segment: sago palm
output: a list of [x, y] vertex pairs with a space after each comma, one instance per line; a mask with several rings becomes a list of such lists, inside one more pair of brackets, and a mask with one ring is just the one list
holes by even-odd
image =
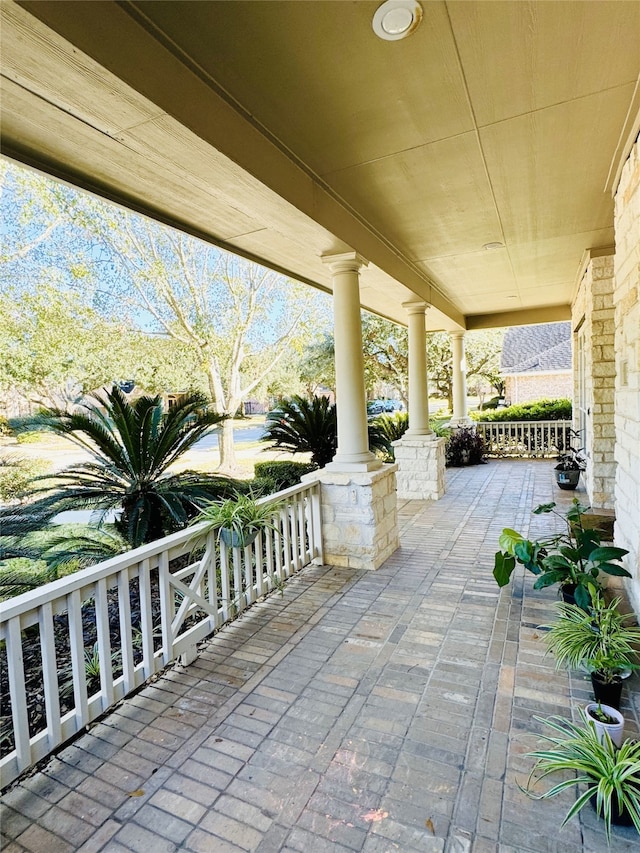
[[[271, 441], [275, 447], [284, 449], [294, 453], [311, 453], [311, 462], [321, 468], [331, 462], [337, 451], [337, 422], [336, 405], [330, 403], [327, 397], [315, 396], [310, 399], [296, 395], [282, 401], [267, 417], [265, 432], [261, 438], [265, 441]], [[368, 438], [370, 450], [388, 455], [391, 447], [383, 431], [375, 422], [368, 422]]]
[[[97, 523], [102, 523], [108, 513], [116, 512], [115, 528], [132, 548], [147, 543], [185, 525], [203, 503], [233, 491], [235, 483], [225, 478], [191, 472], [169, 473], [168, 468], [225, 417], [209, 410], [206, 399], [197, 394], [187, 395], [168, 411], [164, 413], [161, 398], [144, 396], [130, 403], [118, 387], [114, 386], [110, 391], [94, 395], [74, 412], [52, 409], [33, 418], [33, 426], [68, 438], [91, 455], [94, 461], [73, 465], [51, 476], [37, 478], [38, 485], [32, 493], [37, 498], [23, 508], [26, 529], [44, 525], [60, 512], [67, 510], [90, 509], [95, 511]], [[7, 511], [15, 521], [22, 511], [15, 507]]]

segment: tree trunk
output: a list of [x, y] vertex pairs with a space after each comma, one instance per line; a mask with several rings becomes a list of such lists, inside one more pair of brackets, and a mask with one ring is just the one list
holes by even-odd
[[219, 472], [230, 475], [238, 475], [238, 465], [235, 453], [233, 430], [233, 420], [230, 418], [222, 422], [218, 440], [219, 442], [220, 463]]

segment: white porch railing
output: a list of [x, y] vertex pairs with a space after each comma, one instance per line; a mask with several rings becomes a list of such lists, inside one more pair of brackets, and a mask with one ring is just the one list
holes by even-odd
[[209, 533], [204, 551], [193, 554], [194, 535], [202, 526], [192, 527], [0, 604], [0, 666], [8, 668], [9, 696], [3, 697], [1, 779], [3, 787], [182, 654], [185, 663], [196, 657], [196, 644], [311, 561], [322, 562], [319, 483], [298, 485], [264, 499], [260, 502], [284, 501], [284, 509], [274, 510], [273, 523], [276, 531], [268, 530], [245, 548], [228, 548]]
[[484, 438], [488, 455], [494, 457], [516, 456], [521, 457], [543, 457], [556, 456], [558, 452], [569, 447], [572, 424], [570, 420], [550, 420], [546, 421], [529, 421], [479, 422], [475, 424], [480, 435]]

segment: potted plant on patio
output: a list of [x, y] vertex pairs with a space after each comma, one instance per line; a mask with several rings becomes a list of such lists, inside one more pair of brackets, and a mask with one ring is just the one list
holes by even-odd
[[622, 746], [624, 726], [624, 717], [619, 709], [599, 702], [587, 703], [585, 710], [586, 718], [590, 725], [593, 725], [601, 742], [607, 737], [618, 747]]
[[630, 573], [619, 563], [628, 550], [611, 546], [600, 547], [600, 532], [583, 526], [582, 514], [588, 509], [575, 498], [565, 516], [555, 510], [556, 503], [541, 504], [533, 510], [534, 515], [552, 513], [562, 518], [566, 525], [566, 532], [556, 533], [539, 540], [529, 540], [510, 528], [504, 528], [499, 539], [500, 550], [495, 554], [493, 575], [500, 588], [508, 583], [518, 562], [537, 577], [533, 588], [542, 589], [558, 583], [564, 599], [588, 611], [591, 604], [590, 584], [600, 587], [598, 576], [601, 571], [610, 575], [630, 577]]
[[554, 468], [555, 474], [556, 482], [560, 489], [567, 490], [573, 490], [577, 488], [581, 472], [586, 469], [586, 464], [578, 454], [573, 450], [558, 457], [559, 461]]
[[[640, 832], [640, 741], [626, 739], [619, 748], [605, 735], [601, 740], [593, 725], [589, 723], [585, 712], [580, 708], [581, 726], [561, 717], [552, 717], [548, 719], [534, 718], [553, 729], [559, 736], [543, 736], [549, 746], [527, 754], [537, 759], [526, 785], [519, 788], [528, 796], [540, 800], [549, 799], [575, 787], [581, 791], [564, 818], [563, 826], [589, 802], [604, 821], [607, 843], [611, 844], [611, 824], [633, 826]], [[541, 794], [531, 791], [532, 783], [538, 783], [555, 772], [563, 774], [563, 779]], [[572, 774], [570, 778], [565, 777], [568, 771]]]
[[574, 604], [558, 603], [556, 607], [559, 617], [554, 623], [540, 627], [547, 630], [545, 640], [550, 651], [555, 655], [557, 667], [565, 665], [575, 668], [585, 667], [590, 671], [595, 699], [615, 708], [619, 708], [624, 677], [637, 667], [638, 656], [635, 645], [640, 643], [640, 628], [627, 624], [630, 617], [620, 612], [618, 608], [621, 599], [615, 598], [608, 605], [594, 584], [589, 584], [588, 588], [592, 603], [587, 611]]
[[260, 532], [267, 529], [278, 530], [272, 521], [283, 503], [261, 502], [252, 494], [236, 493], [236, 497], [213, 502], [204, 507], [194, 520], [192, 525], [204, 525], [197, 533], [197, 542], [201, 543], [212, 530], [217, 531], [219, 539], [228, 547], [245, 547], [254, 542]]

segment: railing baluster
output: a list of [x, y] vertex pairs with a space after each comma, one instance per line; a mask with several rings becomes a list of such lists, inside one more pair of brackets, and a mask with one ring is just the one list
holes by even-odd
[[253, 603], [256, 599], [253, 575], [253, 562], [254, 542], [243, 549], [244, 574], [245, 582], [245, 601], [247, 605]]
[[131, 618], [130, 593], [129, 568], [127, 567], [118, 574], [118, 602], [123, 678], [125, 693], [131, 692], [135, 686], [132, 627]]
[[260, 531], [256, 540], [254, 550], [256, 566], [255, 565], [256, 585], [256, 594], [258, 598], [262, 597], [265, 593], [264, 574], [264, 562], [263, 558], [264, 548], [264, 536], [263, 531]]
[[76, 726], [77, 732], [89, 721], [88, 716], [87, 686], [85, 664], [85, 655], [82, 616], [82, 604], [80, 591], [76, 589], [70, 595], [68, 601], [68, 619], [74, 698]]
[[54, 749], [61, 741], [60, 706], [56, 651], [53, 624], [53, 610], [51, 602], [46, 602], [40, 607], [38, 617], [40, 636], [44, 694], [48, 741], [50, 750]]
[[241, 552], [239, 547], [231, 547], [233, 569], [234, 585], [234, 598], [235, 612], [238, 613], [245, 609], [245, 596], [243, 586], [243, 578], [241, 560]]
[[140, 609], [141, 617], [141, 628], [143, 659], [143, 671], [146, 679], [155, 673], [152, 610], [150, 571], [150, 562], [148, 558], [141, 562], [139, 572]]
[[21, 617], [17, 616], [9, 620], [6, 638], [6, 650], [9, 667], [9, 680], [14, 737], [18, 771], [25, 769], [31, 762], [31, 747], [30, 743], [23, 654], [21, 630]]
[[312, 519], [311, 528], [313, 530], [311, 555], [313, 559], [323, 565], [324, 560], [321, 513], [321, 498], [320, 485], [317, 483], [313, 485], [310, 495], [308, 499], [311, 503], [311, 515]]
[[173, 658], [173, 647], [174, 633], [172, 629], [173, 618], [175, 614], [174, 597], [174, 591], [171, 586], [168, 554], [165, 552], [160, 555], [158, 564], [160, 597], [161, 617], [162, 646], [163, 662], [167, 665]]
[[270, 529], [266, 529], [266, 544], [265, 548], [266, 552], [266, 567], [268, 588], [273, 590], [274, 584], [274, 560], [276, 544], [276, 533]]
[[97, 638], [100, 667], [100, 688], [102, 709], [106, 711], [114, 702], [112, 655], [109, 623], [107, 582], [105, 577], [97, 582], [95, 589], [95, 605]]
[[211, 605], [214, 612], [209, 618], [209, 628], [213, 631], [219, 627], [221, 623], [219, 612], [219, 604], [217, 588], [217, 565], [215, 541], [215, 533], [208, 533], [205, 554], [205, 559], [208, 556], [206, 568], [208, 588], [208, 600]]
[[221, 586], [223, 619], [224, 623], [229, 620], [231, 609], [230, 569], [229, 564], [229, 550], [226, 544], [220, 540]]

